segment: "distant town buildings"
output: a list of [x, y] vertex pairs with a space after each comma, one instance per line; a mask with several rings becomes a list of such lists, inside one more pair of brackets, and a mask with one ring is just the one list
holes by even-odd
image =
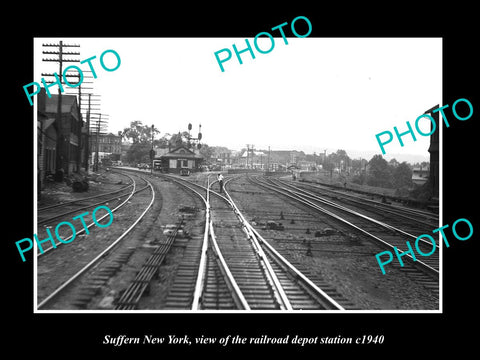
[[413, 167], [412, 172], [412, 182], [417, 185], [422, 185], [426, 183], [429, 177], [430, 173], [430, 166], [429, 165], [422, 167], [423, 166]]
[[92, 133], [89, 140], [89, 148], [91, 152], [91, 159], [90, 164], [94, 163], [98, 145], [98, 157], [100, 161], [107, 158], [113, 161], [117, 161], [120, 160], [122, 153], [122, 137], [119, 135], [115, 135], [111, 133], [105, 134], [101, 134], [97, 135]]
[[316, 155], [306, 155], [304, 152], [295, 150], [266, 150], [244, 149], [240, 151], [229, 150], [222, 147], [220, 152], [215, 151], [211, 158], [206, 160], [211, 167], [227, 169], [249, 169], [267, 171], [285, 171], [292, 168], [309, 171], [317, 169], [320, 165], [321, 161], [323, 157]]
[[72, 95], [62, 95], [60, 115], [56, 116], [59, 109], [59, 96], [52, 94], [51, 97], [46, 96], [45, 90], [43, 87], [38, 95], [37, 104], [37, 138], [38, 142], [37, 155], [37, 170], [39, 189], [42, 189], [46, 176], [51, 176], [61, 180], [63, 176], [80, 170], [83, 158], [82, 150], [84, 145], [83, 141], [82, 132], [83, 123], [76, 96]]

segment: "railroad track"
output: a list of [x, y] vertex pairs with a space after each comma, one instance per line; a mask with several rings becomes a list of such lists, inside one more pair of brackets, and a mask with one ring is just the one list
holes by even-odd
[[197, 236], [190, 239], [177, 271], [175, 280], [166, 299], [165, 310], [177, 310], [181, 309], [188, 310], [210, 309], [221, 310], [234, 310], [243, 308], [241, 295], [226, 266], [221, 253], [219, 253], [217, 245], [211, 237], [210, 226], [211, 226], [210, 213], [208, 183], [204, 186], [169, 175], [160, 175], [164, 178], [177, 184], [201, 199], [204, 207], [205, 222], [203, 228], [203, 236]]
[[[108, 237], [106, 241], [102, 240], [99, 244], [93, 240], [100, 250], [85, 258], [76, 257], [75, 262], [71, 264], [72, 256], [75, 252], [75, 243], [62, 248], [63, 252], [58, 249], [50, 252], [45, 250], [44, 254], [37, 255], [37, 266], [48, 266], [48, 273], [53, 269], [61, 275], [62, 279], [61, 283], [55, 285], [53, 290], [47, 295], [38, 298], [37, 309], [49, 309], [54, 308], [55, 304], [59, 298], [67, 292], [71, 286], [85, 276], [89, 270], [101, 264], [111, 262], [105, 267], [106, 271], [103, 275], [98, 275], [92, 284], [87, 290], [88, 294], [78, 295], [81, 297], [92, 297], [108, 279], [114, 272], [118, 271], [121, 266], [131, 255], [135, 250], [135, 248], [126, 248], [116, 255], [115, 253], [129, 233], [137, 226], [151, 208], [155, 200], [155, 192], [151, 183], [143, 177], [139, 177], [147, 184], [139, 189], [134, 179], [129, 176], [132, 180], [132, 190], [128, 198], [123, 203], [112, 209], [112, 212], [117, 210], [124, 205], [136, 194], [146, 189], [150, 189], [150, 200], [146, 202], [142, 202], [144, 208], [140, 215], [125, 229], [115, 232], [114, 238]], [[59, 254], [60, 260], [56, 256], [51, 259], [43, 255], [47, 253]], [[78, 303], [86, 303], [84, 299], [78, 299]], [[96, 237], [91, 232], [88, 237]], [[69, 272], [67, 276], [63, 273]]]
[[163, 243], [159, 244], [143, 265], [129, 285], [115, 303], [115, 310], [136, 310], [141, 299], [144, 294], [149, 292], [151, 281], [158, 276], [159, 269], [166, 257], [176, 239], [178, 233], [184, 222], [180, 222], [167, 237], [167, 240]]
[[[52, 221], [56, 219], [56, 223], [63, 219], [71, 221], [72, 216], [79, 215], [82, 210], [92, 209], [99, 205], [108, 204], [111, 211], [115, 212], [129, 202], [134, 195], [151, 187], [148, 183], [142, 187], [138, 187], [134, 179], [130, 175], [121, 173], [128, 178], [132, 183], [116, 191], [101, 194], [45, 207], [38, 210], [37, 221], [37, 225], [44, 224], [45, 227], [51, 227]], [[37, 252], [37, 257], [41, 257], [67, 242], [74, 236], [73, 235], [62, 236], [64, 242], [56, 241], [54, 247], [50, 242], [48, 247], [42, 246], [43, 252]], [[95, 225], [92, 220], [82, 228], [77, 230], [75, 236], [82, 234]], [[108, 213], [96, 220], [98, 222], [110, 215]], [[117, 195], [119, 193], [131, 188], [128, 193]], [[115, 193], [117, 194], [114, 198], [110, 196]], [[90, 215], [86, 217], [88, 219], [92, 216]], [[54, 208], [54, 215], [51, 213]], [[64, 211], [67, 206], [68, 210]]]
[[[178, 283], [171, 291], [170, 302], [173, 308], [180, 302], [194, 310], [211, 310], [226, 309], [249, 310], [341, 310], [345, 309], [310, 280], [275, 250], [246, 220], [226, 190], [224, 194], [219, 194], [211, 188], [214, 183], [202, 186], [177, 177], [167, 176], [172, 180], [191, 190], [203, 199], [205, 207], [205, 231], [202, 241], [197, 243], [197, 249], [191, 253], [200, 255], [189, 260], [190, 267], [179, 274]], [[199, 243], [202, 247], [198, 253]], [[226, 186], [230, 178], [225, 181]]]
[[326, 196], [334, 200], [339, 200], [352, 206], [357, 208], [361, 208], [398, 223], [402, 221], [415, 225], [413, 227], [422, 231], [430, 231], [439, 226], [439, 218], [438, 214], [428, 211], [376, 201], [363, 196], [355, 195], [349, 192], [334, 190], [328, 187], [320, 185], [303, 182], [294, 183], [290, 181], [278, 178], [277, 182], [283, 185], [300, 190], [304, 190], [319, 196]]
[[[298, 188], [294, 186], [270, 179], [258, 177], [248, 177], [249, 181], [255, 184], [288, 198], [309, 208], [327, 215], [337, 220], [372, 239], [379, 245], [392, 251], [394, 246], [402, 251], [406, 250], [406, 240], [411, 240], [415, 241], [416, 236], [400, 229], [333, 202], [315, 194]], [[409, 260], [405, 267], [405, 270], [415, 272], [414, 268], [429, 276], [421, 279], [428, 287], [438, 286], [439, 268], [439, 259], [438, 252], [436, 252], [423, 260], [416, 259], [416, 261], [408, 254], [403, 257]], [[429, 253], [432, 248], [432, 243], [422, 240], [417, 243], [422, 252]], [[436, 244], [438, 247], [438, 240]]]
[[[100, 205], [109, 203], [110, 207], [114, 207], [120, 203], [122, 198], [129, 196], [131, 196], [133, 191], [128, 190], [133, 187], [135, 183], [133, 179], [130, 175], [123, 173], [118, 173], [126, 177], [127, 177], [130, 183], [116, 190], [106, 192], [92, 196], [84, 197], [68, 201], [64, 201], [51, 205], [40, 207], [37, 210], [37, 225], [48, 224], [57, 219], [66, 217], [67, 215], [79, 213], [81, 210], [90, 209]], [[119, 172], [111, 171], [117, 173]]]

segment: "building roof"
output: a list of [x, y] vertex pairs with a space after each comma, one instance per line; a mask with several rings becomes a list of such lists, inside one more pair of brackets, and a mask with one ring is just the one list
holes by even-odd
[[159, 157], [164, 155], [168, 153], [170, 149], [166, 148], [156, 147], [158, 148], [154, 148], [156, 158], [157, 157]]
[[47, 118], [43, 124], [43, 129], [44, 131], [52, 125], [55, 121], [55, 119], [53, 118], [49, 118], [48, 120]]
[[203, 156], [194, 152], [183, 146], [181, 146], [174, 149], [167, 153], [160, 156], [160, 158], [184, 158], [189, 159], [187, 158], [194, 159], [203, 159]]
[[[253, 151], [249, 150], [248, 152], [249, 154], [248, 156], [251, 156], [253, 152], [254, 157], [255, 156], [266, 156], [266, 155], [263, 151], [259, 151], [255, 150]], [[245, 150], [242, 155], [242, 157], [246, 158], [247, 157], [247, 151]]]
[[[62, 95], [62, 107], [61, 112], [66, 114], [71, 113], [77, 119], [78, 115], [75, 110], [72, 113], [72, 108], [78, 108], [77, 101], [77, 97], [74, 95]], [[56, 115], [57, 111], [58, 101], [59, 95], [52, 94], [51, 97], [45, 96], [45, 113], [50, 114], [55, 113]]]
[[416, 166], [418, 167], [414, 167], [413, 166], [412, 171], [417, 172], [429, 172], [430, 170], [430, 166], [428, 165], [423, 167], [419, 166], [421, 167]]

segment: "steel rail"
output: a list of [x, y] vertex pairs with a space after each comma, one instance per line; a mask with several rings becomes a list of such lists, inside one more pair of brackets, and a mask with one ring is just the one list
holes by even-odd
[[[254, 234], [249, 229], [244, 218], [232, 200], [210, 189], [210, 188], [217, 180], [214, 181], [206, 188], [198, 184], [182, 179], [184, 181], [190, 184], [203, 188], [209, 193], [211, 192], [224, 200], [232, 208], [242, 224], [242, 228], [252, 243], [253, 247], [259, 258], [261, 266], [264, 268], [264, 272], [269, 282], [277, 303], [282, 309], [291, 310], [293, 309], [287, 297], [283, 288], [280, 283], [263, 250], [256, 239]], [[228, 197], [229, 195], [225, 188], [228, 182], [234, 178], [229, 178], [224, 181], [223, 189]], [[242, 292], [239, 293], [242, 294], [244, 306], [249, 306], [244, 298]], [[219, 247], [217, 246], [218, 251], [221, 253]], [[213, 230], [213, 226], [211, 226], [211, 230]]]
[[301, 272], [292, 264], [280, 254], [277, 250], [262, 237], [254, 227], [248, 224], [251, 230], [274, 257], [276, 257], [278, 262], [287, 267], [292, 274], [296, 277], [301, 279], [310, 289], [316, 295], [321, 298], [321, 302], [325, 307], [329, 307], [338, 310], [346, 310], [327, 294], [314, 283], [306, 276]]
[[[62, 217], [66, 215], [78, 212], [78, 211], [93, 207], [97, 205], [104, 204], [113, 200], [118, 200], [126, 196], [128, 196], [132, 194], [130, 193], [126, 193], [113, 198], [106, 199], [98, 202], [76, 208], [51, 217], [37, 222], [37, 224], [43, 224], [55, 219]], [[147, 185], [144, 189], [148, 187]], [[137, 190], [139, 191], [143, 190], [142, 188], [141, 190]]]
[[[231, 206], [235, 213], [242, 223], [242, 227], [247, 236], [251, 241], [268, 275], [273, 274], [273, 277], [268, 277], [277, 300], [276, 300], [280, 307], [287, 310], [294, 310], [284, 290], [263, 249], [264, 245], [278, 264], [288, 272], [303, 282], [302, 287], [318, 302], [326, 308], [337, 310], [346, 310], [311, 281], [292, 264], [275, 250], [254, 228], [245, 218], [227, 191], [226, 186], [234, 177], [224, 180], [224, 189], [226, 197], [210, 189], [210, 191], [225, 201]], [[196, 186], [206, 189], [206, 188], [198, 184], [193, 183], [187, 180], [182, 180]], [[210, 184], [210, 187], [218, 181], [216, 180]], [[213, 227], [211, 224], [211, 234], [213, 234]]]
[[278, 303], [282, 309], [289, 310], [294, 310], [287, 296], [283, 287], [280, 282], [267, 257], [259, 243], [257, 238], [251, 229], [250, 224], [246, 220], [232, 199], [224, 185], [224, 190], [228, 200], [229, 205], [233, 208], [235, 213], [240, 220], [243, 226], [248, 237], [252, 242], [254, 246], [255, 250], [259, 257], [261, 262], [266, 269], [267, 274]]
[[[329, 200], [323, 198], [315, 194], [313, 194], [305, 190], [296, 188], [292, 185], [285, 184], [284, 186], [287, 186], [295, 190], [290, 190], [283, 188], [278, 184], [272, 183], [273, 185], [278, 187], [287, 191], [291, 191], [301, 197], [305, 197], [339, 209], [374, 223], [389, 230], [397, 232], [408, 237], [415, 240], [418, 237], [416, 236], [386, 223], [375, 219], [365, 215], [357, 211], [353, 210]], [[431, 242], [421, 239], [420, 240], [426, 244], [431, 244]]]
[[66, 281], [47, 297], [39, 304], [37, 306], [37, 310], [43, 307], [48, 303], [57, 296], [74, 281], [80, 276], [84, 273], [101, 259], [111, 252], [114, 247], [119, 244], [119, 243], [125, 236], [129, 234], [132, 229], [141, 221], [153, 204], [155, 199], [155, 192], [153, 187], [149, 181], [144, 179], [149, 185], [151, 189], [152, 193], [152, 198], [149, 204], [146, 208], [133, 224], [119, 237], [103, 251], [99, 254], [92, 260], [75, 274]]
[[[209, 178], [207, 178], [207, 189], [206, 198], [201, 197], [205, 204], [205, 223], [204, 236], [202, 245], [200, 261], [197, 276], [194, 295], [192, 305], [192, 310], [199, 310], [200, 302], [202, 297], [206, 275], [206, 271], [207, 255], [209, 234], [210, 214], [209, 193], [208, 188]], [[196, 192], [196, 190], [195, 193], [200, 194]], [[194, 191], [193, 189], [190, 190]]]
[[[68, 205], [86, 200], [90, 200], [96, 198], [103, 197], [101, 196], [111, 195], [125, 190], [132, 186], [134, 184], [130, 184], [120, 189], [96, 195], [82, 198], [68, 201], [64, 202], [60, 202], [60, 203], [43, 207], [37, 209], [37, 212], [41, 212], [50, 209], [54, 208]], [[123, 174], [127, 176], [129, 175], [125, 174]]]
[[[165, 177], [175, 182], [188, 189], [201, 198], [205, 205], [206, 211], [206, 215], [204, 236], [202, 245], [200, 262], [196, 282], [191, 310], [200, 310], [202, 298], [204, 292], [204, 288], [206, 273], [206, 264], [207, 252], [209, 244], [209, 240], [219, 263], [219, 268], [223, 275], [228, 288], [229, 288], [233, 299], [239, 309], [250, 310], [250, 307], [229, 268], [218, 245], [213, 228], [213, 223], [210, 216], [210, 189], [209, 178], [206, 187], [193, 183], [187, 180], [164, 174], [161, 174]], [[184, 183], [197, 186], [206, 190], [206, 197], [196, 190]]]
[[[362, 218], [366, 220], [374, 223], [391, 231], [396, 232], [416, 241], [418, 237], [391, 225], [375, 219], [358, 212], [326, 199], [324, 199], [303, 189], [299, 189], [292, 185], [284, 185], [294, 189], [296, 189], [291, 191], [301, 197], [306, 197], [333, 207]], [[431, 242], [420, 238], [420, 242], [430, 247], [433, 244]], [[437, 242], [435, 242], [435, 246], [439, 246]], [[273, 183], [274, 186], [280, 186]], [[288, 189], [283, 188], [284, 190], [289, 191]]]
[[[324, 191], [330, 192], [339, 195], [352, 198], [360, 199], [361, 201], [370, 202], [376, 205], [384, 206], [403, 211], [412, 215], [420, 215], [429, 218], [430, 220], [437, 221], [439, 220], [439, 216], [431, 211], [426, 211], [418, 209], [407, 208], [401, 207], [397, 205], [391, 204], [383, 204], [373, 200], [367, 198], [363, 198], [357, 195], [349, 194], [342, 192], [337, 190], [331, 189], [329, 185], [318, 183], [314, 183], [307, 181], [303, 181], [302, 183], [308, 186]], [[368, 193], [369, 195], [376, 196], [382, 196], [382, 194], [376, 193]], [[278, 180], [282, 182], [287, 182], [283, 178]], [[346, 189], [351, 191], [355, 191], [355, 189]]]
[[[132, 187], [133, 185], [132, 192], [131, 192], [126, 200], [113, 209], [111, 209], [112, 213], [116, 211], [123, 206], [137, 193], [144, 190], [150, 186], [148, 185], [137, 191], [136, 188], [136, 183], [133, 178], [132, 178], [128, 175], [126, 175], [132, 179], [133, 182]], [[64, 244], [64, 242], [57, 242], [59, 243], [55, 243], [55, 247], [53, 246], [50, 247], [44, 250], [43, 252], [37, 253], [37, 258], [47, 253], [51, 250], [59, 246], [60, 245]], [[86, 231], [85, 227], [76, 232], [75, 236], [79, 234], [81, 234]], [[103, 220], [109, 214], [107, 213], [99, 219], [97, 219], [97, 222]], [[87, 229], [91, 227], [96, 224], [93, 222], [86, 226]], [[65, 241], [69, 240], [73, 237], [73, 233], [72, 235], [63, 240]], [[149, 182], [144, 179], [147, 183]]]
[[[251, 178], [248, 178], [255, 182], [259, 185], [288, 197], [309, 207], [326, 214], [361, 232], [376, 241], [381, 245], [388, 248], [393, 250], [394, 246], [393, 246], [386, 241], [350, 222], [346, 220], [340, 216], [310, 201], [281, 190], [277, 189], [273, 185], [267, 184], [261, 181], [256, 181]], [[419, 260], [413, 259], [410, 254], [406, 254], [409, 259], [415, 264], [421, 267], [427, 272], [434, 276], [439, 276], [439, 271], [425, 263]]]
[[[231, 198], [226, 189], [226, 185], [234, 178], [232, 177], [225, 180], [223, 186], [223, 190], [225, 193], [226, 197], [214, 191], [208, 189], [206, 190], [213, 193], [224, 200], [231, 207], [238, 218], [247, 237], [252, 243], [254, 249], [259, 258], [262, 267], [275, 297], [275, 300], [282, 310], [294, 310], [277, 276], [263, 250], [255, 236], [248, 227], [247, 222]], [[219, 181], [215, 179], [210, 186]], [[203, 188], [201, 185], [195, 184], [195, 185]]]
[[213, 247], [215, 254], [222, 265], [220, 268], [221, 271], [225, 271], [225, 275], [229, 280], [231, 279], [233, 281], [228, 281], [227, 285], [230, 289], [232, 293], [234, 301], [239, 309], [247, 310], [251, 309], [241, 290], [238, 285], [231, 272], [228, 266], [218, 245], [214, 231], [213, 227], [213, 223], [211, 220], [209, 224], [210, 230], [210, 235]]
[[143, 265], [140, 270], [127, 288], [123, 293], [116, 303], [115, 310], [135, 310], [141, 298], [148, 288], [152, 279], [157, 275], [159, 267], [163, 262], [167, 254], [176, 238], [179, 229], [183, 224], [183, 218], [172, 233], [167, 236], [167, 242], [157, 247]]
[[[206, 187], [185, 179], [170, 175], [164, 174], [159, 175], [178, 183], [187, 188], [198, 195], [205, 202], [204, 197], [198, 191], [185, 184], [189, 184], [204, 189], [209, 194], [210, 192], [227, 202], [241, 222], [243, 230], [251, 241], [254, 248], [258, 256], [274, 294], [276, 301], [282, 309], [294, 310], [263, 248], [265, 247], [275, 262], [285, 271], [295, 278], [300, 279], [300, 284], [298, 285], [320, 304], [327, 309], [344, 310], [344, 308], [340, 305], [291, 264], [291, 263], [282, 256], [269, 244], [261, 236], [247, 221], [236, 205], [225, 187], [234, 177], [229, 178], [224, 181], [225, 194], [228, 198], [211, 189], [212, 185], [218, 181], [216, 180], [211, 183]], [[237, 284], [224, 258], [216, 240], [213, 225], [213, 221], [210, 216], [209, 229], [210, 227], [209, 236], [212, 247], [221, 264], [220, 271], [225, 271], [224, 278], [231, 279], [232, 283], [226, 282], [233, 296], [238, 308], [242, 308], [250, 311], [250, 307]], [[197, 282], [195, 299], [192, 309], [195, 310], [200, 308], [203, 288], [200, 284], [204, 283], [205, 279], [199, 280], [200, 276], [207, 271], [199, 271]], [[207, 253], [202, 249], [202, 253]], [[232, 292], [232, 288], [237, 289]]]
[[[383, 204], [367, 198], [363, 198], [358, 196], [341, 192], [326, 188], [322, 188], [313, 184], [306, 183], [307, 187], [321, 191], [333, 193], [335, 196], [339, 196], [351, 202], [363, 205], [368, 205], [378, 210], [381, 210], [424, 225], [431, 226], [431, 222], [424, 221], [417, 218], [411, 217], [413, 215], [422, 216], [431, 221], [438, 222], [438, 216], [434, 214], [416, 209], [403, 208], [398, 206]], [[294, 185], [283, 179], [276, 180], [284, 185], [304, 191], [308, 191], [305, 189]]]

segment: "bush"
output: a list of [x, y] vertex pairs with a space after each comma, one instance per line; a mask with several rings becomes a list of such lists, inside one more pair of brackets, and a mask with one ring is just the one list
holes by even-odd
[[362, 185], [364, 184], [365, 180], [365, 175], [363, 174], [359, 174], [361, 175], [356, 175], [352, 177], [350, 181], [355, 184]]

